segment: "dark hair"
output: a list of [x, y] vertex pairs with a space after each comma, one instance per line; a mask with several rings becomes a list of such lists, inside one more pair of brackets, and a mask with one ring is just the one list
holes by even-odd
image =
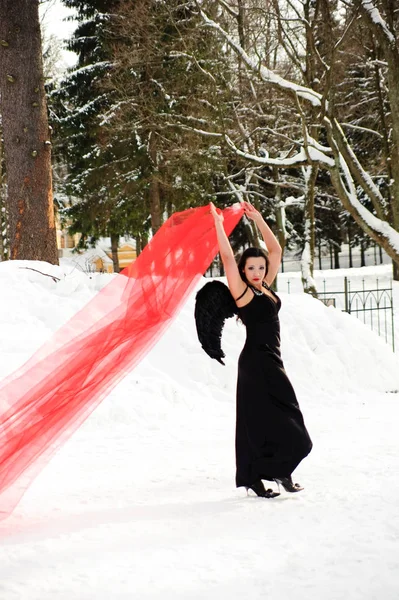
[[248, 258], [256, 257], [261, 257], [265, 259], [266, 265], [266, 271], [265, 276], [267, 275], [269, 266], [269, 261], [268, 257], [266, 253], [263, 249], [255, 247], [250, 247], [245, 250], [241, 256], [238, 262], [238, 267], [241, 278], [245, 283], [248, 283], [244, 273], [244, 269]]

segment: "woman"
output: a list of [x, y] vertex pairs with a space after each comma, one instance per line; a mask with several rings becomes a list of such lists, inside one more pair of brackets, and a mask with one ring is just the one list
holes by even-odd
[[215, 207], [211, 202], [211, 212], [214, 218], [220, 254], [224, 267], [230, 291], [236, 302], [239, 317], [247, 328], [246, 343], [239, 357], [237, 389], [236, 456], [236, 487], [243, 486], [254, 491], [259, 496], [271, 498], [280, 495], [264, 487], [262, 480], [274, 481], [288, 492], [298, 492], [304, 488], [292, 482], [291, 474], [303, 458], [310, 452], [312, 445], [292, 386], [285, 372], [280, 352], [280, 337], [278, 313], [282, 302], [270, 288], [277, 274], [281, 260], [281, 248], [276, 238], [257, 210], [250, 203], [245, 203], [245, 215], [254, 221], [260, 230], [269, 254], [257, 248], [250, 248], [245, 251], [237, 264], [223, 225], [223, 216], [217, 212]]

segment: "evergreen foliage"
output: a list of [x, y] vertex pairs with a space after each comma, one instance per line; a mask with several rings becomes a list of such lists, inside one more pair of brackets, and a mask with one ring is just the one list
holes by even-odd
[[61, 208], [61, 213], [71, 233], [82, 233], [78, 247], [84, 248], [89, 243], [94, 243], [102, 236], [120, 236], [126, 234], [143, 233], [146, 229], [146, 218], [138, 202], [134, 202], [130, 189], [122, 188], [119, 178], [118, 163], [119, 155], [128, 152], [135, 154], [137, 150], [135, 140], [130, 141], [110, 140], [103, 142], [104, 135], [99, 116], [109, 106], [111, 93], [106, 93], [100, 89], [100, 83], [107, 75], [112, 65], [106, 43], [107, 27], [110, 17], [104, 10], [113, 11], [120, 2], [114, 1], [103, 2], [96, 0], [89, 1], [69, 0], [64, 4], [77, 10], [80, 23], [69, 43], [69, 49], [78, 54], [78, 65], [68, 72], [60, 87], [51, 94], [58, 167], [62, 174], [57, 186], [59, 197], [69, 199]]
[[[99, 236], [130, 234], [137, 238], [140, 246], [144, 244], [150, 227], [154, 232], [171, 212], [208, 201], [219, 188], [226, 160], [219, 143], [210, 143], [193, 132], [193, 127], [201, 127], [206, 115], [213, 122], [218, 119], [219, 103], [217, 97], [211, 99], [204, 86], [202, 69], [207, 68], [206, 61], [215, 61], [207, 43], [207, 36], [197, 34], [198, 17], [189, 6], [162, 2], [108, 2], [68, 0], [65, 4], [78, 10], [80, 23], [68, 47], [78, 53], [78, 66], [68, 73], [59, 90], [52, 94], [52, 106], [57, 118], [55, 124], [59, 164], [66, 161], [66, 175], [58, 190], [72, 200], [71, 206], [62, 211], [65, 219], [72, 221], [69, 231], [82, 233], [80, 247], [96, 241]], [[187, 39], [193, 45], [196, 55], [188, 65]]]
[[[352, 5], [318, 0], [275, 0], [181, 2], [174, 0], [97, 1], [63, 0], [78, 11], [79, 26], [68, 46], [79, 54], [78, 66], [68, 74], [60, 91], [52, 93], [59, 153], [67, 161], [62, 189], [74, 202], [64, 213], [72, 220], [71, 231], [82, 231], [82, 245], [103, 235], [132, 234], [142, 246], [150, 229], [154, 232], [171, 212], [214, 199], [221, 207], [238, 199], [250, 200], [275, 228], [282, 246], [304, 248], [304, 256], [313, 256], [313, 245], [340, 248], [341, 240], [363, 241], [371, 232], [355, 224], [330, 178], [331, 172], [313, 162], [313, 172], [304, 164], [274, 166], [257, 164], [254, 157], [269, 158], [284, 163], [308, 142], [306, 135], [325, 147], [329, 145], [325, 116], [340, 121], [353, 150], [382, 193], [384, 204], [379, 205], [358, 187], [358, 199], [380, 219], [391, 221], [394, 211], [391, 164], [393, 125], [388, 67], [380, 38], [364, 19], [356, 18], [359, 2]], [[260, 77], [216, 30], [205, 25], [199, 7], [220, 24], [234, 42], [272, 72], [322, 95], [322, 107], [315, 107]], [[257, 243], [250, 227], [245, 224], [234, 233], [236, 247]], [[397, 16], [388, 3], [376, 2], [391, 29], [396, 27]]]

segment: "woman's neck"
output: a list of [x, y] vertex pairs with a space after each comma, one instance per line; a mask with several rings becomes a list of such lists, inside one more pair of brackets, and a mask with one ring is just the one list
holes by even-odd
[[251, 286], [260, 291], [262, 291], [263, 286], [263, 282], [259, 282], [261, 283], [258, 283], [254, 284], [256, 283], [251, 284]]

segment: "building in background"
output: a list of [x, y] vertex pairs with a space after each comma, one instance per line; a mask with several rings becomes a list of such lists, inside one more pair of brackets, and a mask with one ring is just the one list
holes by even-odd
[[[67, 229], [63, 228], [58, 218], [56, 218], [57, 226], [57, 240], [58, 254], [60, 259], [69, 259], [74, 262], [86, 272], [113, 273], [114, 271], [110, 238], [100, 238], [95, 247], [84, 250], [77, 251], [76, 248], [80, 238], [80, 234], [69, 234]], [[132, 261], [136, 259], [136, 246], [134, 238], [125, 238], [121, 237], [118, 252], [119, 265], [121, 270], [128, 266]]]

